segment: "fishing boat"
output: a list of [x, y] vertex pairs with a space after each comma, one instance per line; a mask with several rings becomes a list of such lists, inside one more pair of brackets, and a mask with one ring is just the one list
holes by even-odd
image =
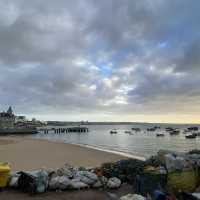
[[168, 133], [172, 136], [175, 135], [177, 135], [181, 132], [178, 130], [174, 130]]
[[157, 133], [156, 136], [159, 137], [163, 137], [166, 136], [162, 133]]
[[165, 132], [170, 132], [175, 130], [171, 127], [167, 127], [165, 130], [167, 131]]
[[131, 134], [131, 131], [123, 131], [127, 134]]
[[139, 128], [132, 128], [132, 130], [136, 132], [140, 132], [142, 130]]
[[114, 129], [110, 131], [110, 134], [117, 134], [117, 130], [115, 129]]
[[155, 126], [154, 128], [147, 128], [147, 131], [152, 132], [156, 131], [156, 130]]
[[200, 132], [196, 132], [196, 135], [199, 136], [200, 136]]
[[195, 139], [197, 136], [194, 134], [188, 134], [190, 135], [186, 135], [185, 138], [188, 139]]

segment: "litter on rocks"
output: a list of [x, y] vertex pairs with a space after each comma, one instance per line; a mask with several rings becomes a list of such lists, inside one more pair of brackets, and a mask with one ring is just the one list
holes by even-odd
[[140, 195], [136, 194], [128, 194], [126, 195], [121, 197], [120, 200], [146, 200], [146, 198]]
[[58, 190], [62, 191], [67, 190], [76, 190], [92, 188], [96, 189], [101, 188], [108, 191], [119, 188], [124, 183], [131, 184], [133, 187], [133, 194], [128, 194], [121, 197], [120, 200], [138, 200], [151, 199], [156, 200], [160, 199], [171, 200], [177, 199], [188, 200], [193, 199], [200, 200], [200, 151], [194, 150], [187, 153], [180, 153], [162, 150], [158, 152], [158, 154], [153, 156], [145, 161], [141, 161], [133, 159], [120, 160], [120, 161], [113, 163], [104, 163], [101, 167], [90, 169], [74, 167], [67, 164], [60, 168], [54, 171], [44, 170], [15, 172], [11, 172], [10, 166], [7, 164], [0, 165], [0, 188], [8, 187], [34, 194], [41, 193], [51, 190]]
[[107, 187], [111, 189], [119, 188], [121, 184], [121, 180], [115, 177], [111, 178], [110, 178], [107, 183]]

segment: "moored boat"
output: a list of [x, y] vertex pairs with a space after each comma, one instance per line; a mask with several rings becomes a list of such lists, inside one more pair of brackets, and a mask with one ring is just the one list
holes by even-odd
[[123, 131], [127, 134], [131, 134], [133, 132], [129, 131]]
[[132, 130], [136, 132], [140, 132], [142, 130], [139, 128], [132, 128]]
[[177, 135], [181, 132], [178, 130], [174, 130], [168, 133], [172, 136], [175, 135]]
[[115, 129], [114, 129], [110, 131], [110, 134], [117, 134], [117, 130]]
[[157, 133], [156, 136], [159, 137], [163, 137], [166, 136], [162, 133]]
[[190, 135], [186, 135], [185, 138], [188, 139], [195, 139], [197, 136], [194, 134], [188, 134]]

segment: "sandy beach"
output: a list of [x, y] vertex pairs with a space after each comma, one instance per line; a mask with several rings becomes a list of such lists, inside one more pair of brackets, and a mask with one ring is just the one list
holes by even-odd
[[87, 167], [100, 166], [102, 163], [116, 161], [126, 157], [119, 155], [89, 148], [71, 144], [67, 144], [59, 142], [53, 142], [44, 140], [32, 139], [27, 137], [19, 136], [12, 136], [8, 137], [4, 136], [0, 136], [0, 162], [8, 162], [13, 170], [31, 170], [44, 168], [51, 169], [55, 169], [62, 166], [66, 163], [76, 166], [82, 166]]

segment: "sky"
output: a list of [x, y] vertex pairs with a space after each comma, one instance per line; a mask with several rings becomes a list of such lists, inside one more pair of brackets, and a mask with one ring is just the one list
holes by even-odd
[[56, 0], [36, 0], [32, 1], [22, 0], [0, 0], [0, 109], [5, 111], [10, 104], [16, 113], [44, 120], [78, 121], [82, 120], [97, 121], [128, 121], [151, 122], [196, 123], [200, 123], [200, 13], [200, 0], [108, 0]]

